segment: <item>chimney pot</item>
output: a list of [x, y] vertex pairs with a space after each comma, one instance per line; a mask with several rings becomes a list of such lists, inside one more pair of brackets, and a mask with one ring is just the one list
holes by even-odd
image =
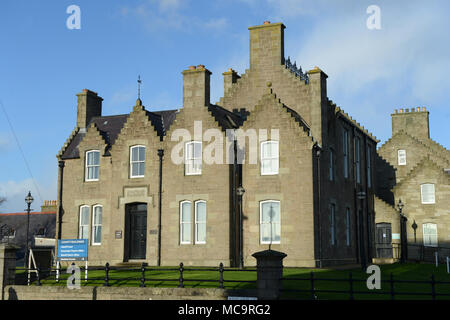
[[264, 23], [265, 25], [270, 24], [270, 21], [264, 21]]

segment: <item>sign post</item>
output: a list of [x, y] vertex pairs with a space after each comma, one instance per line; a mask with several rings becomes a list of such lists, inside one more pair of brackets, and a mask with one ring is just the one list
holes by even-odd
[[[58, 262], [61, 261], [85, 261], [85, 281], [87, 281], [88, 265], [88, 239], [59, 239], [58, 242], [57, 258]], [[59, 278], [59, 269], [57, 272], [57, 278]]]

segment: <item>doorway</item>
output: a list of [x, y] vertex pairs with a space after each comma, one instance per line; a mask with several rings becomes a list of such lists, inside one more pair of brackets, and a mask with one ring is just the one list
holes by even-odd
[[380, 223], [376, 224], [376, 242], [377, 258], [391, 258], [393, 257], [392, 246], [392, 233], [391, 224], [389, 223]]
[[125, 261], [136, 259], [146, 259], [146, 246], [147, 224], [147, 204], [143, 203], [134, 203], [132, 204], [127, 204], [125, 210]]

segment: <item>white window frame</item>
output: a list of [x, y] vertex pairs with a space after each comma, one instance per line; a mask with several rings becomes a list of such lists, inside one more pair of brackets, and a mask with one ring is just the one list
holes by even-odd
[[[197, 200], [199, 201], [195, 201], [194, 205], [195, 211], [195, 244], [206, 244], [206, 231], [207, 213], [205, 212], [205, 220], [203, 221], [199, 221], [198, 219], [197, 212], [197, 208], [198, 204], [203, 203], [205, 204], [205, 210], [206, 212], [206, 201], [202, 200]], [[198, 232], [200, 223], [201, 224], [205, 225], [203, 227], [205, 231], [205, 239], [204, 241], [200, 241], [198, 238]]]
[[[261, 175], [275, 175], [279, 174], [279, 141], [275, 140], [269, 140], [267, 141], [261, 142], [260, 147], [260, 169]], [[268, 157], [264, 157], [264, 152], [263, 152], [266, 145], [270, 145], [268, 144], [272, 145], [273, 144], [277, 146], [277, 151], [278, 151], [276, 156]], [[270, 161], [276, 160], [277, 162], [277, 166], [276, 170], [269, 171], [264, 171], [263, 168], [263, 161], [266, 160], [272, 160]]]
[[[281, 242], [281, 202], [278, 200], [263, 200], [265, 201], [260, 201], [260, 244], [280, 244]], [[275, 235], [271, 234], [272, 241], [264, 241], [263, 238], [262, 226], [263, 228], [262, 214], [263, 204], [267, 204], [265, 203], [274, 203], [278, 204], [280, 213], [279, 212], [280, 221], [278, 222], [273, 222], [272, 220], [272, 226], [270, 226], [270, 222], [266, 222], [263, 224], [269, 224], [269, 225], [271, 229], [274, 223], [278, 223], [279, 224], [280, 234], [280, 240], [276, 241], [272, 240], [273, 239]]]
[[[147, 151], [146, 146], [142, 145], [135, 145], [130, 147], [130, 178], [140, 178], [145, 177], [146, 151]], [[133, 160], [132, 156], [133, 154], [133, 149], [135, 149], [136, 148], [144, 148], [144, 160]], [[140, 175], [133, 175], [133, 163], [144, 163], [144, 174]], [[138, 157], [139, 155], [139, 150], [138, 152]]]
[[[435, 184], [431, 183], [423, 183], [425, 184], [421, 184], [421, 203], [424, 204], [435, 204]], [[423, 189], [424, 191], [424, 186], [432, 186], [433, 191], [432, 196], [432, 200], [430, 201], [424, 201], [424, 194]]]
[[[431, 247], [437, 247], [438, 245], [438, 239], [437, 224], [435, 223], [424, 223], [423, 226], [423, 240], [424, 246]], [[433, 234], [425, 233], [425, 229], [434, 229], [429, 227], [432, 226], [433, 226], [435, 230], [435, 234]], [[435, 242], [433, 243], [430, 241], [430, 243], [427, 243], [426, 241], [426, 237], [428, 236], [429, 240], [431, 240], [429, 237], [432, 236], [436, 237], [435, 238]]]
[[[89, 224], [90, 220], [90, 206], [86, 205], [82, 205], [79, 209], [79, 213], [78, 217], [79, 221], [78, 230], [78, 239], [88, 239], [89, 241], [90, 236], [89, 231], [90, 233], [90, 228]], [[82, 216], [83, 208], [87, 208], [88, 209], [88, 213], [87, 224], [82, 225]], [[82, 227], [86, 228], [87, 236], [87, 238], [82, 238]]]
[[[201, 175], [202, 173], [202, 156], [203, 152], [202, 143], [201, 141], [190, 141], [185, 143], [184, 155], [185, 163], [185, 175]], [[200, 157], [195, 158], [195, 144], [200, 144], [201, 151], [200, 152]], [[193, 149], [192, 150], [192, 157], [188, 157], [188, 152], [187, 152], [189, 144], [190, 145], [194, 145]], [[193, 164], [194, 164], [196, 160], [200, 160], [200, 169], [194, 170], [194, 168]]]
[[[180, 232], [179, 237], [180, 235], [180, 244], [191, 244], [192, 240], [192, 236], [191, 232], [192, 226], [192, 202], [187, 200], [185, 200], [180, 202], [179, 222], [180, 228]], [[183, 221], [183, 205], [184, 203], [188, 203], [190, 204], [189, 221]], [[189, 229], [189, 240], [187, 241], [183, 241], [183, 230], [184, 230], [183, 226], [184, 224], [188, 224], [189, 226], [188, 231]]]
[[[90, 150], [85, 152], [85, 181], [97, 181], [99, 180], [100, 168], [100, 151], [98, 150]], [[91, 153], [98, 153], [99, 155], [99, 160], [98, 165], [88, 165], [88, 154]], [[95, 178], [89, 179], [89, 169], [92, 168], [96, 168], [94, 167], [98, 167], [98, 174], [97, 178]]]
[[[103, 229], [102, 227], [102, 223], [98, 224], [95, 223], [96, 212], [96, 208], [101, 208], [100, 214], [101, 216], [101, 222], [103, 219], [103, 206], [98, 204], [92, 207], [92, 237], [91, 244], [94, 245], [101, 245], [102, 233]], [[100, 234], [100, 242], [95, 242], [95, 236], [96, 232], [95, 232], [98, 227], [102, 228], [101, 229]]]
[[330, 203], [330, 243], [332, 246], [336, 245], [336, 206], [333, 202], [331, 205]]
[[397, 152], [398, 164], [399, 166], [403, 166], [407, 164], [406, 151], [405, 149], [399, 149]]
[[349, 146], [348, 141], [349, 133], [348, 129], [345, 129], [344, 127], [343, 134], [343, 149], [344, 173], [344, 178], [348, 178], [349, 176]]
[[349, 246], [351, 245], [351, 213], [350, 208], [347, 207], [346, 210], [346, 245]]

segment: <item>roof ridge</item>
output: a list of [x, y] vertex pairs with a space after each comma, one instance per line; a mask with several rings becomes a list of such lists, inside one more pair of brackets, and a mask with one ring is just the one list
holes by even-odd
[[327, 97], [328, 102], [331, 107], [335, 107], [334, 108], [335, 113], [339, 113], [343, 115], [344, 115], [345, 118], [351, 122], [359, 129], [372, 139], [378, 143], [380, 140], [374, 135], [365, 128], [360, 123], [355, 120], [347, 113], [342, 109], [342, 107], [337, 106], [332, 100]]
[[61, 158], [63, 154], [66, 150], [69, 145], [77, 134], [79, 133], [80, 129], [79, 127], [75, 127], [69, 137], [66, 141], [63, 146], [60, 150], [57, 155], [57, 158]]
[[416, 172], [419, 167], [422, 167], [425, 162], [428, 162], [435, 166], [435, 167], [444, 171], [445, 168], [441, 167], [441, 166], [431, 159], [429, 155], [428, 155], [424, 157], [412, 168], [408, 172], [403, 179], [399, 180], [394, 187], [395, 188], [399, 185], [414, 175], [412, 174]]

